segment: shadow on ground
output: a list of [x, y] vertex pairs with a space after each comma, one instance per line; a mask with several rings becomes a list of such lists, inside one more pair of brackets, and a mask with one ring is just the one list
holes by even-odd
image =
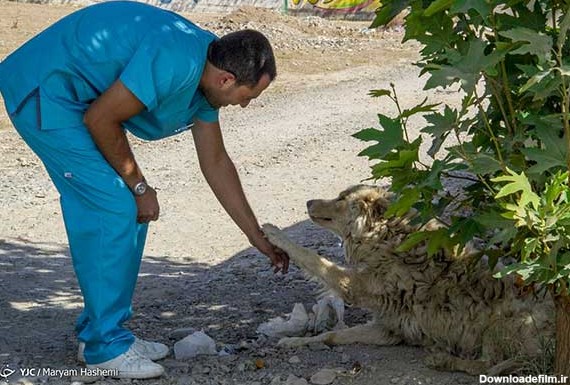
[[[260, 322], [290, 312], [295, 302], [313, 303], [316, 285], [306, 281], [294, 266], [288, 275], [273, 274], [267, 259], [252, 247], [238, 253], [222, 263], [212, 266], [196, 262], [175, 260], [145, 255], [143, 259], [133, 305], [135, 315], [128, 325], [136, 334], [171, 344], [169, 336], [173, 330], [186, 327], [201, 329], [221, 343], [235, 343], [256, 337], [255, 330]], [[16, 365], [46, 365], [57, 367], [74, 360], [76, 342], [73, 331], [74, 321], [82, 307], [82, 299], [73, 270], [70, 256], [66, 245], [47, 244], [21, 239], [0, 239], [0, 362]], [[312, 248], [331, 249], [338, 248], [338, 242], [334, 236], [304, 221], [289, 228], [291, 234], [302, 234]]]
[[[419, 349], [404, 346], [383, 348], [359, 345], [330, 349], [325, 346], [319, 350], [303, 348], [293, 351], [276, 348], [273, 340], [260, 343], [256, 331], [259, 324], [277, 316], [283, 316], [291, 311], [295, 303], [302, 302], [308, 310], [315, 302], [318, 285], [306, 280], [301, 272], [293, 265], [287, 275], [273, 274], [267, 258], [249, 247], [214, 267], [186, 259], [176, 259], [144, 255], [133, 305], [135, 315], [128, 325], [137, 336], [174, 346], [173, 332], [182, 328], [202, 329], [217, 342], [219, 348], [228, 345], [246, 344], [246, 348], [229, 357], [201, 357], [185, 362], [170, 358], [162, 362], [168, 372], [160, 379], [142, 383], [165, 385], [213, 384], [271, 384], [277, 377], [284, 380], [291, 374], [308, 379], [317, 370], [324, 367], [343, 368], [350, 378], [338, 378], [334, 384], [360, 384], [365, 385], [438, 383], [443, 385], [475, 383], [472, 377], [431, 371], [421, 363], [423, 352]], [[76, 369], [82, 367], [76, 360], [77, 344], [74, 333], [74, 322], [82, 307], [82, 300], [66, 245], [43, 244], [24, 239], [0, 239], [0, 376], [3, 368], [41, 368]], [[342, 262], [342, 249], [338, 238], [306, 220], [285, 229], [294, 240], [338, 262]], [[360, 309], [347, 309], [346, 321], [348, 325], [363, 323], [369, 318], [367, 312]], [[71, 380], [44, 376], [27, 383], [38, 384], [69, 384]], [[97, 384], [123, 384], [131, 381], [106, 379]], [[250, 366], [257, 358], [263, 359], [263, 371]], [[354, 379], [350, 374], [352, 366], [365, 367]], [[302, 362], [291, 364], [288, 359], [295, 354]]]

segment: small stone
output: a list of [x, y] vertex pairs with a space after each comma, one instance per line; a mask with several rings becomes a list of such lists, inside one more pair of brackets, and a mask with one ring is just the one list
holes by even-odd
[[231, 368], [228, 366], [223, 364], [219, 366], [220, 370], [225, 373], [229, 373], [231, 372]]
[[390, 379], [390, 383], [395, 384], [400, 382], [400, 378], [396, 377]]
[[303, 378], [299, 378], [292, 374], [290, 374], [287, 379], [285, 383], [285, 385], [308, 385], [308, 382]]
[[301, 361], [299, 357], [297, 356], [293, 356], [287, 361], [291, 364], [297, 364], [301, 363]]
[[261, 369], [265, 367], [265, 361], [263, 359], [259, 358], [254, 361], [254, 362], [257, 369]]
[[336, 373], [334, 370], [328, 369], [323, 369], [311, 376], [310, 381], [312, 384], [319, 385], [327, 385], [333, 383], [336, 378]]
[[174, 344], [175, 359], [185, 359], [192, 358], [198, 355], [213, 355], [217, 354], [216, 348], [214, 340], [201, 331], [192, 334], [179, 341]]
[[271, 337], [285, 337], [302, 336], [306, 331], [309, 321], [309, 317], [302, 303], [296, 303], [291, 314], [285, 319], [278, 317], [269, 320], [269, 321], [262, 324], [256, 329], [258, 333]]
[[279, 376], [275, 376], [277, 377], [274, 377], [271, 381], [269, 385], [280, 385], [282, 384], [281, 377]]
[[341, 357], [341, 363], [345, 364], [349, 362], [351, 358], [349, 357], [351, 356], [345, 353], [343, 353]]
[[242, 341], [238, 344], [237, 349], [238, 351], [242, 350], [246, 350], [249, 349], [249, 345], [246, 341]]

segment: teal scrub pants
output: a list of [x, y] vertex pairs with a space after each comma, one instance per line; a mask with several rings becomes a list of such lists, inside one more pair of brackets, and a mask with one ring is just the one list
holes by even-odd
[[85, 126], [50, 130], [41, 130], [39, 123], [39, 93], [30, 96], [11, 118], [14, 125], [21, 136], [42, 161], [60, 195], [60, 202], [74, 268], [84, 300], [84, 309], [77, 322], [76, 329], [79, 340], [85, 342], [85, 357], [88, 364], [95, 364], [110, 360], [127, 351], [134, 340], [132, 333], [121, 325], [132, 315], [131, 304], [144, 246], [148, 225], [136, 223], [137, 209], [134, 197], [122, 179], [106, 161], [96, 147]]

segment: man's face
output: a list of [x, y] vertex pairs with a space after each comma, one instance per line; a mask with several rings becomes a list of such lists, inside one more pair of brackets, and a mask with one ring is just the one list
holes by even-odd
[[244, 108], [248, 105], [251, 100], [257, 98], [269, 85], [271, 81], [268, 75], [264, 74], [256, 86], [237, 85], [234, 78], [227, 79], [222, 82], [214, 84], [207, 84], [202, 86], [201, 90], [208, 102], [215, 108], [224, 107], [230, 105], [239, 105]]

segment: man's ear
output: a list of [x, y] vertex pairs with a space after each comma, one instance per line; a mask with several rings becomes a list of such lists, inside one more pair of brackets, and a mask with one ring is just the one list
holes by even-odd
[[227, 71], [222, 70], [220, 73], [218, 80], [218, 83], [221, 88], [227, 88], [232, 86], [235, 84], [236, 80], [235, 76], [231, 73]]

